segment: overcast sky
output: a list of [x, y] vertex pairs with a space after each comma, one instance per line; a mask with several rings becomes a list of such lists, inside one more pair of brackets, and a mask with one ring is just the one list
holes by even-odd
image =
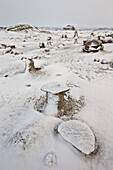
[[113, 0], [0, 0], [0, 26], [14, 25], [17, 24], [22, 23], [26, 23], [38, 26], [63, 26], [68, 24], [72, 24], [76, 27], [96, 27], [103, 26], [101, 27], [112, 26], [113, 28]]

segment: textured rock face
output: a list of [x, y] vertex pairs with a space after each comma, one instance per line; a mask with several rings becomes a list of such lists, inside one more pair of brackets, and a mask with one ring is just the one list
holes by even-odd
[[71, 121], [67, 121], [60, 124], [58, 128], [58, 131], [65, 140], [69, 142], [76, 148], [82, 152], [86, 154], [90, 154], [96, 150], [96, 146], [95, 137], [91, 129], [84, 123], [80, 121], [76, 120], [69, 120]]

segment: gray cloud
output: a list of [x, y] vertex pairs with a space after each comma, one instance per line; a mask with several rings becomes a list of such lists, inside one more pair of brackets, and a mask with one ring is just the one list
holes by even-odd
[[17, 0], [0, 0], [0, 25], [14, 25], [20, 23], [27, 23], [32, 24], [38, 26], [62, 26], [68, 24], [72, 24], [78, 27], [107, 26], [113, 26], [113, 0], [84, 0], [44, 0]]

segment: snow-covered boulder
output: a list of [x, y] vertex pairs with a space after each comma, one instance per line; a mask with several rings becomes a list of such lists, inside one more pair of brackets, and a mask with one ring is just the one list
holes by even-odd
[[106, 59], [102, 59], [101, 64], [108, 64], [108, 61]]
[[89, 40], [82, 42], [84, 43], [83, 52], [98, 52], [99, 50], [103, 50], [104, 48], [104, 46], [103, 46], [101, 41], [93, 39], [94, 40]]
[[65, 140], [69, 142], [76, 148], [82, 152], [86, 154], [90, 154], [96, 150], [96, 143], [95, 139], [96, 140], [94, 135], [92, 131], [85, 123], [78, 120], [69, 120], [71, 121], [67, 121], [62, 123], [58, 126], [58, 131]]

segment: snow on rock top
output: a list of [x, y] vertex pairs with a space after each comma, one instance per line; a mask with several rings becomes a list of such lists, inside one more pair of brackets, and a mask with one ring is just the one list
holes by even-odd
[[84, 123], [78, 120], [69, 120], [71, 121], [67, 121], [60, 124], [58, 128], [58, 131], [66, 141], [70, 142], [72, 145], [82, 152], [86, 154], [89, 154], [95, 151], [96, 147], [95, 142], [95, 137], [91, 129]]
[[45, 158], [45, 166], [49, 166], [49, 167], [57, 165], [57, 158], [56, 154], [52, 151], [53, 152], [48, 153]]
[[16, 31], [14, 32], [23, 31], [39, 31], [39, 29], [35, 26], [30, 25], [26, 24], [22, 24], [18, 25], [7, 28], [7, 31]]
[[59, 84], [60, 83], [54, 82], [50, 82], [52, 83], [48, 83], [42, 86], [41, 90], [45, 92], [48, 92], [53, 94], [56, 95], [60, 93], [69, 91], [70, 89]]

